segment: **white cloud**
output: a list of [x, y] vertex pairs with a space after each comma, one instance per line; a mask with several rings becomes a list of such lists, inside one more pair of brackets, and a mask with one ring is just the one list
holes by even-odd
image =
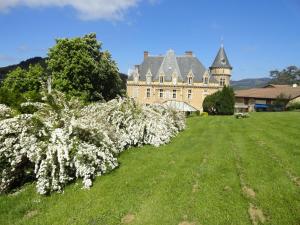
[[[0, 0], [0, 11], [7, 11], [15, 7], [20, 6], [25, 6], [34, 8], [41, 7], [48, 7], [52, 6], [59, 7], [66, 7], [66, 6], [74, 8], [78, 13], [79, 17], [84, 20], [94, 20], [98, 19], [115, 20], [119, 20], [123, 18], [124, 14], [128, 9], [136, 6], [141, 0]], [[151, 3], [154, 0], [150, 0]]]

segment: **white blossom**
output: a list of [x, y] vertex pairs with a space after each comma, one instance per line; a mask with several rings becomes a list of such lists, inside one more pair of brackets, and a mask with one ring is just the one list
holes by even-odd
[[79, 101], [73, 99], [68, 102], [61, 93], [54, 92], [47, 103], [25, 103], [21, 106], [35, 106], [38, 110], [32, 114], [25, 114], [12, 117], [12, 109], [0, 104], [0, 192], [5, 192], [17, 185], [21, 178], [35, 177], [37, 190], [41, 194], [46, 194], [55, 191], [61, 192], [66, 184], [75, 179], [82, 178], [83, 188], [90, 188], [96, 176], [100, 176], [118, 167], [117, 157], [119, 153], [132, 146], [139, 146], [147, 144], [157, 146], [167, 143], [180, 131], [185, 128], [185, 118], [183, 114], [172, 110], [164, 106], [158, 105], [146, 106], [136, 104], [132, 99], [117, 99], [104, 103], [94, 103], [83, 107]]

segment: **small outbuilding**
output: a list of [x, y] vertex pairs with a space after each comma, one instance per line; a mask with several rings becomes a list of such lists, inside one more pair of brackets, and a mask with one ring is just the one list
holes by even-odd
[[243, 90], [239, 90], [235, 91], [235, 111], [238, 112], [264, 111], [268, 111], [272, 106], [273, 102], [279, 97], [277, 96], [282, 96], [291, 104], [296, 102], [300, 102], [300, 86], [296, 85], [297, 84], [291, 85], [275, 85], [271, 84], [261, 88], [255, 88]]

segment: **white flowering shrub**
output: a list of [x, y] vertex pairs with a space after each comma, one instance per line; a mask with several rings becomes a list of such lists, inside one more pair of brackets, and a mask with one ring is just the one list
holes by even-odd
[[0, 104], [0, 120], [3, 119], [8, 118], [12, 116], [12, 110], [8, 107], [6, 105]]
[[117, 158], [118, 154], [128, 147], [148, 144], [156, 146], [166, 143], [174, 136], [185, 127], [185, 118], [183, 114], [159, 105], [147, 106], [142, 106], [129, 99], [116, 99], [106, 103], [96, 103], [85, 106], [75, 100], [66, 101], [65, 97], [60, 93], [55, 93], [47, 97], [46, 103], [24, 103], [24, 107], [32, 106], [37, 110], [32, 114], [25, 114], [12, 117], [11, 110], [7, 107], [0, 104], [0, 193], [5, 192], [30, 180], [36, 180], [37, 191], [42, 195], [54, 191], [62, 191], [65, 185], [77, 178], [82, 178], [84, 188], [90, 188], [94, 178], [110, 171], [118, 166]]

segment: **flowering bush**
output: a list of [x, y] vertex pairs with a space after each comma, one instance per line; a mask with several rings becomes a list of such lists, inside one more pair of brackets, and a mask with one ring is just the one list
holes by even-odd
[[0, 105], [0, 120], [3, 119], [8, 118], [12, 116], [12, 112], [10, 108], [5, 105], [1, 104]]
[[36, 180], [37, 191], [42, 195], [54, 191], [62, 191], [65, 185], [76, 178], [82, 178], [84, 188], [90, 188], [94, 178], [110, 171], [118, 166], [117, 157], [119, 153], [131, 146], [138, 146], [146, 144], [157, 146], [168, 142], [174, 136], [185, 127], [185, 115], [160, 105], [146, 106], [139, 105], [130, 99], [116, 99], [106, 103], [95, 103], [84, 107], [80, 102], [73, 99], [68, 102], [60, 92], [47, 96], [46, 103], [24, 103], [22, 107], [33, 106], [35, 109], [33, 114], [24, 114], [12, 117], [11, 110], [7, 107], [0, 104], [0, 192], [5, 192], [29, 180]]
[[248, 118], [251, 116], [247, 113], [237, 113], [233, 116], [235, 116], [235, 118], [240, 119], [244, 118]]

